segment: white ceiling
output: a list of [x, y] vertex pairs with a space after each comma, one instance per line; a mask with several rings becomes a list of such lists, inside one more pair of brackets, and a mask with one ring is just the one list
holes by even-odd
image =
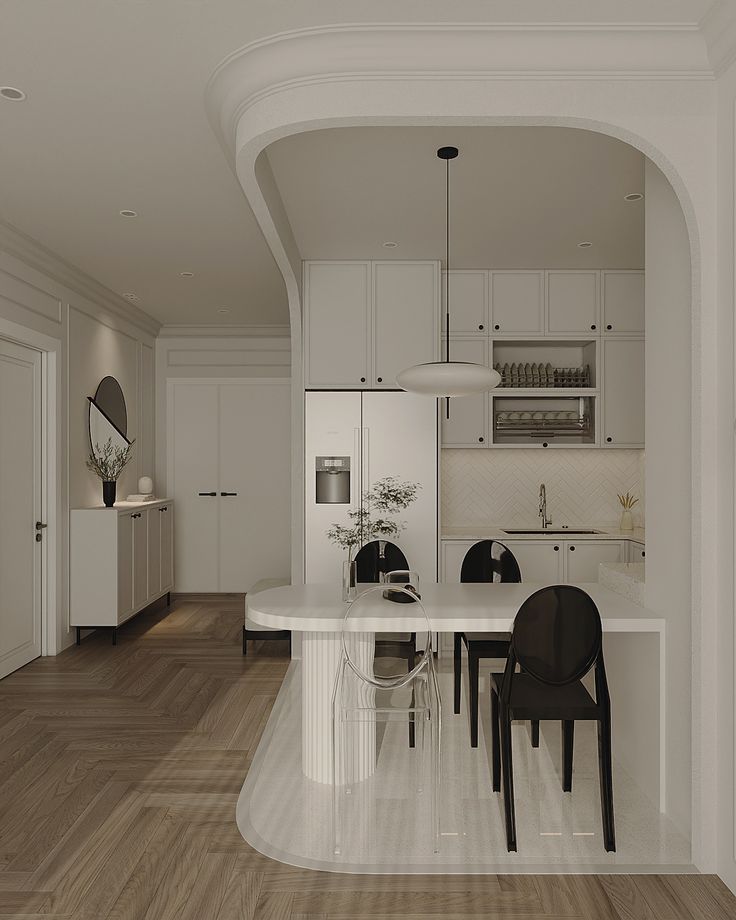
[[[457, 145], [461, 155], [451, 162], [451, 266], [459, 268], [576, 268], [580, 267], [643, 268], [644, 202], [625, 202], [624, 194], [643, 192], [643, 156], [625, 143], [590, 131], [547, 127], [483, 127], [334, 129], [305, 133], [281, 140], [267, 151], [299, 249], [304, 258], [391, 258], [404, 259], [443, 258], [445, 242], [445, 164], [435, 156], [438, 146]], [[581, 240], [593, 242], [591, 249], [578, 248]], [[397, 248], [384, 249], [383, 241], [397, 242]]]
[[[0, 85], [18, 86], [29, 94], [25, 103], [0, 102], [0, 216], [114, 290], [139, 294], [141, 307], [161, 321], [180, 323], [282, 323], [289, 318], [283, 282], [252, 214], [204, 115], [203, 93], [209, 77], [222, 58], [254, 39], [286, 30], [337, 22], [674, 22], [697, 23], [712, 4], [710, 0], [496, 0], [335, 0], [70, 0], [4, 0], [0, 6]], [[431, 212], [428, 172], [419, 188]], [[138, 210], [140, 217], [126, 220], [117, 214], [123, 208]], [[409, 225], [399, 227], [394, 214], [390, 223], [409, 239]], [[297, 210], [299, 194], [290, 186], [287, 195]], [[297, 236], [310, 233], [301, 217]], [[180, 271], [194, 271], [194, 278], [180, 278]]]

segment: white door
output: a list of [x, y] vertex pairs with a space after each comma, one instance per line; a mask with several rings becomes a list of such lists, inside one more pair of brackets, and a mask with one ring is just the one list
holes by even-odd
[[[486, 429], [487, 415], [487, 397], [485, 392], [477, 394], [450, 399], [449, 418], [447, 418], [446, 400], [441, 400], [442, 446], [480, 447], [487, 443], [488, 434]], [[450, 337], [450, 355], [452, 360], [486, 365], [487, 340], [478, 338], [464, 338]]]
[[118, 553], [118, 604], [117, 617], [119, 623], [130, 616], [134, 608], [134, 568], [133, 527], [134, 521], [131, 513], [118, 514], [117, 527]]
[[161, 544], [162, 510], [160, 506], [148, 510], [148, 597], [154, 597], [159, 593], [161, 584]]
[[643, 447], [645, 439], [645, 342], [643, 338], [611, 337], [603, 339], [603, 433], [602, 444], [606, 447]]
[[491, 326], [490, 335], [499, 335], [520, 333], [531, 334], [542, 334], [544, 326], [544, 277], [542, 272], [512, 272], [491, 272], [490, 282]]
[[613, 541], [587, 541], [577, 543], [569, 541], [566, 545], [566, 581], [572, 584], [598, 582], [598, 568], [600, 562], [618, 563], [624, 561], [623, 555], [624, 547], [623, 542]]
[[[445, 290], [449, 280], [450, 322], [450, 335], [467, 335], [484, 336], [488, 334], [487, 323], [487, 293], [488, 275], [487, 271], [469, 270], [456, 270], [449, 273], [449, 279], [446, 273], [442, 273], [442, 314], [444, 323], [445, 307]], [[443, 325], [443, 334], [448, 333]]]
[[0, 505], [2, 516], [0, 531], [0, 679], [41, 655], [41, 613], [42, 543], [36, 541], [35, 525], [41, 514], [41, 353], [31, 349], [0, 340]]
[[598, 315], [598, 271], [548, 271], [547, 276], [547, 332], [555, 334], [559, 333], [588, 334], [599, 331], [600, 327]]
[[373, 380], [368, 383], [373, 387], [396, 388], [396, 375], [405, 368], [437, 359], [439, 347], [439, 270], [436, 262], [376, 262], [373, 271], [373, 325], [374, 347]]
[[603, 332], [607, 334], [616, 333], [645, 333], [644, 271], [611, 271], [602, 273], [603, 323]]
[[291, 391], [289, 379], [272, 383], [223, 384], [219, 388], [220, 440], [219, 500], [220, 506], [220, 547], [219, 590], [223, 592], [246, 592], [262, 578], [288, 578], [290, 573], [290, 512], [291, 442], [290, 409]]
[[[307, 392], [305, 403], [305, 576], [307, 583], [320, 582], [340, 583], [343, 560], [347, 558], [347, 552], [329, 541], [326, 534], [332, 524], [350, 525], [347, 512], [359, 505], [361, 492], [360, 463], [361, 407], [361, 394], [345, 392]], [[350, 501], [346, 503], [317, 502], [317, 468], [320, 456], [335, 459], [349, 462]]]
[[219, 554], [218, 472], [219, 458], [218, 385], [187, 383], [170, 384], [169, 397], [168, 472], [168, 492], [176, 500], [177, 516], [177, 537], [175, 544], [176, 589], [180, 592], [218, 592]]
[[418, 572], [421, 579], [433, 583], [437, 581], [437, 473], [438, 465], [436, 400], [427, 397], [401, 392], [384, 393], [363, 393], [363, 481], [366, 488], [371, 488], [378, 480], [391, 476], [401, 480], [421, 484], [416, 500], [404, 511], [397, 514], [397, 519], [407, 525], [395, 541], [407, 558], [410, 568]]
[[538, 541], [502, 541], [513, 553], [519, 565], [523, 582], [534, 583], [542, 585], [562, 583], [563, 577], [564, 543], [546, 539]]
[[148, 597], [148, 509], [131, 515], [133, 527], [133, 591], [134, 609], [139, 611], [145, 604]]

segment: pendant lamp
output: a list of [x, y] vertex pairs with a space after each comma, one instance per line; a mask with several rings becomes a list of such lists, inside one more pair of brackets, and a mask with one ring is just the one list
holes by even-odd
[[446, 163], [446, 241], [445, 264], [445, 297], [446, 317], [445, 360], [415, 365], [400, 372], [396, 378], [398, 385], [405, 391], [436, 397], [453, 397], [470, 395], [492, 389], [500, 383], [501, 376], [493, 369], [476, 363], [450, 361], [450, 309], [449, 286], [450, 256], [450, 229], [449, 225], [450, 197], [449, 162], [458, 156], [458, 148], [449, 146], [439, 148], [436, 155]]

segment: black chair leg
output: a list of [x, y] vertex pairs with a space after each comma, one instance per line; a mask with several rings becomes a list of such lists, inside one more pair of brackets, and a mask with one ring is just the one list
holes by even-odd
[[531, 725], [531, 742], [532, 748], [539, 748], [540, 742], [540, 735], [539, 720], [532, 720]]
[[602, 819], [605, 851], [610, 852], [616, 852], [613, 795], [611, 734], [610, 715], [605, 716], [598, 723], [599, 772], [601, 795]]
[[501, 770], [499, 726], [499, 702], [498, 695], [495, 689], [491, 689], [491, 716], [492, 738], [492, 788], [494, 792], [500, 792], [500, 776]]
[[460, 714], [461, 692], [461, 677], [462, 655], [461, 647], [462, 643], [462, 638], [460, 633], [454, 632], [454, 714]]
[[243, 656], [247, 655], [247, 637], [246, 628], [247, 627], [243, 626], [242, 637], [242, 652]]
[[562, 741], [563, 763], [563, 773], [562, 784], [564, 792], [572, 792], [573, 759], [574, 739], [574, 721], [565, 719], [562, 723]]
[[512, 852], [517, 852], [515, 817], [513, 776], [511, 725], [511, 718], [506, 706], [501, 703], [500, 710], [500, 723], [503, 793], [507, 842], [507, 851]]
[[[410, 712], [409, 731], [409, 748], [415, 748], [415, 716], [414, 712]], [[407, 656], [408, 664], [408, 671], [414, 670], [415, 662], [415, 648], [410, 648]], [[412, 690], [412, 709], [414, 705], [415, 699], [414, 690]]]
[[468, 650], [469, 691], [470, 725], [471, 747], [478, 748], [478, 727], [479, 717], [478, 713], [479, 705], [479, 659], [469, 645]]

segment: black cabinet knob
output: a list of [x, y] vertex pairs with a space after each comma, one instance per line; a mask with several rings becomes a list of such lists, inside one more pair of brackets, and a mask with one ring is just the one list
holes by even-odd
[[484, 325], [483, 324], [479, 324], [478, 329], [482, 331], [484, 329]]
[[549, 446], [548, 443], [549, 442], [543, 442], [542, 446], [545, 448], [547, 448]]
[[360, 380], [361, 383], [365, 383], [366, 382], [366, 378], [365, 377], [361, 377]]
[[606, 440], [609, 443], [613, 442], [611, 437], [607, 437]]
[[554, 551], [557, 552], [559, 551], [559, 546], [557, 545], [554, 546]]
[[607, 324], [606, 329], [610, 331], [613, 328], [611, 324]]
[[495, 330], [500, 330], [500, 326], [499, 324], [495, 324], [494, 327]]
[[591, 330], [596, 330], [596, 324], [591, 324]]
[[383, 381], [382, 377], [377, 377], [377, 382], [379, 383], [383, 382]]
[[479, 442], [483, 443], [484, 441], [484, 437], [479, 437], [478, 440]]
[[644, 558], [645, 558], [645, 551], [641, 551], [641, 557]]
[[575, 551], [575, 546], [570, 546], [569, 548], [571, 552]]

